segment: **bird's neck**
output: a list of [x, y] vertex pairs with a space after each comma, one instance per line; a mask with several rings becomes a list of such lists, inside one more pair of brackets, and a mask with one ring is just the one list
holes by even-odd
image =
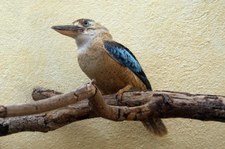
[[84, 35], [76, 39], [76, 43], [78, 47], [78, 49], [83, 47], [84, 46], [85, 46], [91, 43], [91, 41], [96, 37], [92, 36]]
[[100, 42], [106, 40], [112, 40], [112, 38], [111, 34], [110, 34], [107, 32], [103, 32], [101, 33], [100, 33], [94, 36], [85, 36], [85, 35], [80, 37], [76, 39], [76, 43], [78, 47], [78, 51], [80, 54], [80, 52], [82, 53], [87, 51], [89, 47], [91, 47], [92, 44], [96, 42]]

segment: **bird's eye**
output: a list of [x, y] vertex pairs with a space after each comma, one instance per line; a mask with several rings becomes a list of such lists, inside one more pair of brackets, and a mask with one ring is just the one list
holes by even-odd
[[90, 24], [88, 20], [86, 20], [83, 22], [83, 26], [86, 27], [90, 26]]

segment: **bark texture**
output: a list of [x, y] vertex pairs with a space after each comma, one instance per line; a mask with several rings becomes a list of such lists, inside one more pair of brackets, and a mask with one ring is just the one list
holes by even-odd
[[[88, 84], [70, 93], [63, 94], [53, 90], [38, 88], [33, 91], [32, 96], [36, 102], [29, 104], [6, 106], [0, 106], [0, 113], [0, 135], [3, 136], [24, 131], [35, 131], [46, 132], [51, 131], [73, 122], [96, 117], [101, 117], [115, 121], [131, 120], [140, 121], [149, 117], [168, 118], [188, 118], [206, 121], [216, 121], [225, 122], [225, 96], [200, 94], [192, 94], [183, 92], [163, 91], [133, 92], [127, 92], [122, 95], [121, 99], [115, 99], [115, 95], [106, 95], [102, 96], [99, 90], [92, 84]], [[22, 112], [17, 112], [17, 110], [22, 110]], [[26, 115], [28, 114], [37, 114], [35, 115]], [[35, 113], [47, 112], [40, 114]], [[22, 107], [26, 107], [24, 111]]]

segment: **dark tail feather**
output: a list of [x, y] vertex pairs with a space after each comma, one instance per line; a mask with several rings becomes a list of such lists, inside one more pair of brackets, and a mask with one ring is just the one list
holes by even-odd
[[158, 136], [163, 136], [167, 134], [167, 129], [166, 127], [160, 118], [149, 118], [141, 122], [143, 123], [143, 124], [146, 128], [148, 130], [154, 134]]

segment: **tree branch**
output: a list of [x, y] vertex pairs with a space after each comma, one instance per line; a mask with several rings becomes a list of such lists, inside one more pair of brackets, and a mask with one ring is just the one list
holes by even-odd
[[3, 106], [2, 104], [0, 107], [0, 117], [6, 117], [19, 116], [35, 114], [44, 112], [52, 110], [66, 106], [77, 102], [84, 99], [94, 96], [96, 89], [93, 85], [89, 84], [86, 85], [74, 91], [56, 96], [49, 97], [48, 99], [44, 100], [40, 100], [33, 103], [16, 105]]
[[[11, 117], [0, 119], [0, 135], [6, 135], [23, 131], [36, 131], [45, 132], [54, 130], [72, 122], [101, 116], [101, 117], [116, 121], [131, 120], [139, 121], [147, 118], [148, 117], [173, 118], [189, 118], [207, 121], [216, 121], [225, 122], [225, 96], [197, 94], [193, 94], [181, 92], [164, 91], [144, 92], [127, 92], [123, 94], [122, 99], [118, 100], [114, 98], [116, 95], [106, 95], [102, 96], [99, 90], [93, 84], [88, 84], [75, 91], [66, 94], [62, 94], [53, 90], [37, 89], [33, 91], [32, 96], [36, 102], [31, 104], [16, 105], [10, 106], [2, 106], [2, 117], [37, 113], [63, 107], [62, 108], [43, 114], [25, 116]], [[27, 107], [28, 110], [17, 113], [18, 108], [20, 111], [23, 106]], [[66, 105], [70, 106], [65, 107]], [[37, 107], [39, 108], [32, 108]]]

